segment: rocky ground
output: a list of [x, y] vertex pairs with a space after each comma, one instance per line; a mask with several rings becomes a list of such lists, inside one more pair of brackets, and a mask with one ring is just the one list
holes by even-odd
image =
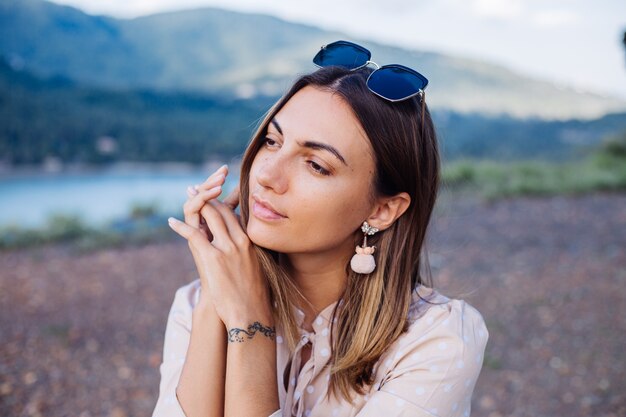
[[[596, 193], [579, 197], [517, 198], [489, 204], [470, 197], [448, 196], [438, 204], [430, 233], [429, 254], [436, 285], [445, 294], [465, 299], [484, 315], [490, 334], [484, 366], [474, 394], [472, 416], [626, 416], [626, 194]], [[166, 319], [176, 288], [196, 278], [193, 262], [185, 242], [178, 238], [169, 242], [83, 253], [65, 245], [0, 253], [0, 416], [149, 416], [157, 398], [162, 345]]]

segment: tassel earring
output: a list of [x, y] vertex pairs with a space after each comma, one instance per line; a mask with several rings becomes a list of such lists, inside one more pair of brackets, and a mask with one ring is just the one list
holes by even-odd
[[356, 254], [352, 258], [350, 264], [352, 270], [357, 273], [364, 274], [369, 274], [374, 270], [376, 265], [375, 260], [372, 254], [373, 254], [376, 248], [375, 246], [369, 247], [367, 245], [367, 235], [373, 235], [380, 230], [379, 229], [370, 225], [365, 221], [361, 228], [364, 234], [363, 247], [356, 245]]

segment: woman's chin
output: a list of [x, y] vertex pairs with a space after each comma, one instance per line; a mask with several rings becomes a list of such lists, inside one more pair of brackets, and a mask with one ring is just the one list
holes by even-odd
[[264, 227], [264, 225], [258, 223], [258, 221], [251, 220], [249, 221], [246, 233], [247, 233], [248, 237], [252, 243], [260, 247], [271, 250], [276, 251], [282, 252], [282, 245], [278, 244], [273, 238], [276, 234], [271, 229], [271, 227]]
[[279, 245], [277, 245], [273, 242], [270, 242], [262, 240], [257, 240], [251, 239], [251, 242], [255, 245], [259, 247], [264, 249], [282, 253], [286, 253], [283, 246]]

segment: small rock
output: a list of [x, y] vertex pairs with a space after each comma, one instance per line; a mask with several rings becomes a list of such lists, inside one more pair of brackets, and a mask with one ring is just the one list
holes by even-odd
[[568, 404], [570, 404], [574, 402], [575, 401], [575, 397], [573, 393], [569, 392], [567, 392], [563, 394], [561, 398], [562, 398], [563, 403]]
[[6, 382], [0, 385], [0, 395], [9, 395], [13, 390], [13, 388], [11, 384], [7, 382]]
[[115, 407], [111, 412], [109, 415], [109, 417], [127, 417], [127, 415], [126, 411], [125, 411], [119, 407]]
[[132, 375], [132, 371], [130, 368], [123, 366], [121, 367], [119, 367], [117, 371], [118, 377], [123, 380], [125, 380], [129, 379]]
[[488, 395], [485, 395], [480, 398], [479, 402], [479, 406], [483, 409], [490, 409], [494, 408], [495, 404], [494, 398]]
[[37, 377], [36, 373], [32, 371], [29, 371], [24, 374], [22, 379], [25, 385], [31, 385], [37, 382]]

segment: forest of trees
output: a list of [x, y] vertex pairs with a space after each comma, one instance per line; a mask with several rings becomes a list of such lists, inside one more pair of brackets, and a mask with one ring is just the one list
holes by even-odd
[[9, 164], [39, 164], [48, 156], [67, 162], [102, 163], [121, 159], [137, 161], [186, 161], [199, 164], [212, 155], [234, 155], [241, 152], [257, 124], [257, 120], [270, 106], [272, 102], [259, 100], [235, 100], [212, 96], [183, 93], [158, 93], [147, 90], [116, 91], [84, 87], [62, 78], [40, 80], [24, 72], [14, 72], [5, 61], [0, 61], [0, 159]]
[[[260, 120], [277, 98], [236, 99], [202, 94], [157, 92], [149, 90], [114, 90], [83, 86], [65, 78], [38, 79], [25, 71], [15, 71], [4, 61], [0, 60], [0, 161], [8, 165], [39, 164], [51, 157], [64, 162], [96, 164], [121, 160], [151, 162], [178, 161], [201, 163], [209, 159], [227, 159], [241, 154]], [[594, 121], [550, 121], [462, 114], [443, 110], [434, 110], [433, 115], [439, 134], [443, 158], [470, 157], [501, 160], [532, 159], [563, 160], [580, 156], [608, 135], [626, 129], [626, 114], [613, 114]]]

